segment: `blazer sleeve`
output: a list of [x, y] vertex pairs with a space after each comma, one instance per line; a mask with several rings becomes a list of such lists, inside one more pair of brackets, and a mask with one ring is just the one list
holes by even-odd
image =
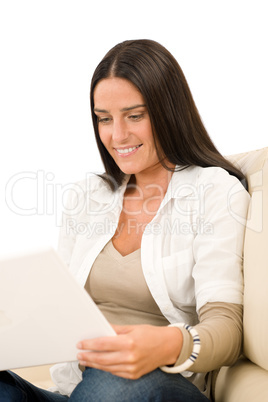
[[192, 274], [194, 279], [195, 285], [196, 308], [198, 313], [202, 306], [208, 303], [215, 302], [221, 302], [242, 304], [243, 300], [243, 253], [244, 235], [248, 208], [250, 196], [237, 178], [228, 174], [226, 171], [220, 168], [211, 168], [206, 171], [204, 168], [200, 174], [198, 186], [200, 190], [199, 192], [202, 196], [198, 203], [198, 217], [204, 223], [203, 227], [210, 227], [209, 231], [198, 231], [196, 235], [193, 243], [194, 265]]

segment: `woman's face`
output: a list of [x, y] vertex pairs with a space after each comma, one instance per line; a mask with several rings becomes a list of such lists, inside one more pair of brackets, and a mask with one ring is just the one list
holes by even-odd
[[126, 174], [136, 174], [145, 173], [161, 165], [155, 149], [151, 123], [145, 102], [142, 95], [134, 85], [129, 81], [125, 79], [115, 77], [111, 77], [101, 80], [97, 85], [94, 92], [94, 111], [98, 119], [98, 126], [100, 138], [102, 142], [120, 169]]

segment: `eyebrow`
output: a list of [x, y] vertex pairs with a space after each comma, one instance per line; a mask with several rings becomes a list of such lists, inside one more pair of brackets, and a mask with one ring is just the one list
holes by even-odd
[[[122, 112], [128, 111], [141, 107], [146, 107], [146, 105], [144, 104], [138, 104], [136, 105], [132, 105], [134, 106], [126, 107], [119, 110]], [[102, 109], [94, 108], [94, 112], [105, 113], [109, 113], [109, 111]]]

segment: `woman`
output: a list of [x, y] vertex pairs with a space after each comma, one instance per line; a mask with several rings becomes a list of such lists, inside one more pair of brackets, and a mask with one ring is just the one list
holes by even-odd
[[[243, 174], [220, 155], [210, 139], [202, 123], [183, 73], [173, 56], [158, 43], [148, 40], [135, 40], [121, 43], [110, 50], [95, 70], [91, 86], [91, 109], [96, 139], [105, 169], [104, 176], [94, 176], [76, 186], [81, 191], [71, 194], [60, 237], [59, 250], [73, 273], [90, 294], [108, 320], [114, 325], [117, 336], [86, 340], [77, 345], [79, 362], [56, 365], [51, 372], [59, 393], [45, 393], [45, 399], [41, 399], [40, 390], [34, 389], [40, 400], [101, 401], [205, 401], [211, 398], [212, 371], [235, 362], [240, 353], [242, 333], [242, 255], [244, 228], [240, 220], [246, 217], [249, 197], [241, 182], [244, 178]], [[8, 373], [4, 373], [0, 393], [4, 380], [9, 393], [12, 381], [17, 392], [23, 381]], [[79, 230], [83, 223], [85, 230]]]

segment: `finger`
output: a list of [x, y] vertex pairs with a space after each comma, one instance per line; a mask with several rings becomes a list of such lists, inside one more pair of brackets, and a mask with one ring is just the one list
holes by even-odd
[[124, 334], [114, 337], [99, 337], [99, 338], [83, 340], [77, 344], [77, 348], [81, 350], [88, 350], [93, 351], [108, 352], [117, 351], [122, 349], [123, 350], [130, 348], [131, 346], [132, 341]]
[[112, 325], [113, 328], [118, 335], [120, 334], [124, 334], [128, 333], [133, 330], [135, 326], [134, 325], [132, 326], [128, 325], [130, 326], [115, 325]]
[[130, 351], [126, 350], [117, 350], [119, 351], [107, 352], [96, 352], [92, 351], [88, 352], [80, 351], [77, 356], [78, 361], [85, 361], [89, 363], [98, 364], [105, 366], [118, 365], [127, 365], [130, 367], [134, 367], [138, 362], [137, 356]]
[[86, 360], [82, 360], [78, 362], [83, 366], [88, 367], [89, 367], [101, 370], [106, 372], [110, 372], [111, 374], [130, 379], [136, 379], [140, 377], [144, 374], [146, 373], [146, 372], [131, 365], [125, 364], [118, 364], [104, 365], [99, 363]]
[[80, 362], [83, 361], [88, 363], [89, 364], [96, 364], [104, 366], [110, 366], [115, 365], [124, 364], [128, 361], [126, 360], [128, 359], [124, 358], [123, 354], [119, 352], [107, 352], [109, 353], [101, 352], [79, 352], [77, 356], [77, 357]]
[[77, 348], [81, 350], [86, 350], [105, 351], [113, 351], [115, 348], [116, 342], [114, 342], [115, 338], [116, 337], [100, 337], [98, 338], [90, 339], [86, 339], [81, 341], [76, 344]]

